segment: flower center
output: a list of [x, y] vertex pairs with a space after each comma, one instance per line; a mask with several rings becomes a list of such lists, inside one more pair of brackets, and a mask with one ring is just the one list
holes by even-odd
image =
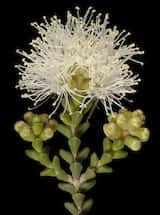
[[80, 93], [85, 93], [85, 91], [87, 91], [89, 87], [90, 78], [89, 77], [89, 68], [86, 66], [79, 66], [79, 65], [75, 63], [74, 65], [69, 68], [69, 72], [71, 73], [71, 77], [69, 85], [71, 89], [75, 90], [73, 91], [78, 91]]

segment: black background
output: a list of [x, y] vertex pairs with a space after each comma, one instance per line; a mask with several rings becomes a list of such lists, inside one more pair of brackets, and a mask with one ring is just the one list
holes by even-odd
[[[158, 51], [159, 42], [158, 23], [159, 15], [157, 10], [158, 4], [154, 1], [149, 1], [145, 2], [139, 1], [102, 1], [98, 0], [94, 1], [61, 1], [46, 1], [4, 1], [1, 10], [1, 35], [3, 38], [0, 45], [5, 47], [2, 58], [1, 76], [1, 116], [2, 133], [1, 138], [1, 156], [2, 160], [1, 167], [2, 190], [5, 209], [2, 214], [8, 214], [8, 209], [17, 215], [34, 213], [37, 214], [67, 214], [63, 207], [64, 200], [70, 200], [69, 195], [59, 191], [56, 185], [57, 181], [53, 179], [43, 178], [39, 178], [39, 172], [41, 168], [36, 162], [30, 160], [24, 156], [24, 150], [26, 146], [15, 133], [13, 129], [14, 122], [22, 117], [23, 113], [27, 110], [28, 102], [21, 99], [20, 94], [14, 87], [18, 78], [15, 70], [13, 66], [21, 61], [15, 52], [17, 48], [27, 49], [31, 38], [36, 36], [35, 32], [30, 26], [30, 22], [36, 21], [41, 22], [42, 15], [51, 16], [55, 14], [64, 19], [66, 10], [74, 11], [74, 6], [79, 5], [84, 13], [90, 5], [95, 7], [98, 12], [109, 13], [111, 25], [116, 25], [121, 29], [126, 29], [132, 33], [132, 38], [146, 53], [143, 58], [145, 67], [135, 67], [140, 74], [142, 81], [134, 98], [134, 103], [127, 106], [132, 110], [138, 108], [143, 108], [147, 117], [147, 125], [151, 131], [151, 139], [143, 148], [140, 152], [136, 153], [131, 152], [128, 158], [122, 161], [118, 161], [113, 164], [115, 171], [112, 175], [106, 175], [98, 176], [96, 187], [87, 195], [95, 198], [95, 203], [91, 215], [101, 214], [109, 214], [113, 215], [118, 213], [129, 214], [133, 213], [138, 214], [148, 212], [152, 214], [157, 214], [158, 205], [156, 196], [159, 192], [158, 174], [159, 170], [158, 160], [159, 155], [158, 151], [159, 137], [159, 66]], [[102, 134], [101, 127], [104, 121], [104, 113], [101, 107], [95, 113], [92, 119], [92, 125], [87, 137], [84, 137], [84, 142], [93, 148], [99, 150], [101, 142]], [[64, 144], [64, 140], [57, 135], [53, 144], [55, 144], [55, 151]], [[39, 112], [47, 111], [46, 106], [36, 111]]]

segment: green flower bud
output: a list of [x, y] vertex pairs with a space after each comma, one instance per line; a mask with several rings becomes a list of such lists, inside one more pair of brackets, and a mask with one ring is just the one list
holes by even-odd
[[27, 125], [24, 121], [18, 121], [14, 124], [14, 128], [17, 133], [19, 133], [23, 128], [24, 127]]
[[45, 124], [47, 124], [49, 120], [49, 118], [48, 114], [43, 113], [45, 114], [40, 114], [41, 121]]
[[142, 110], [138, 109], [134, 111], [133, 110], [132, 116], [135, 117], [139, 117], [143, 123], [145, 120], [145, 116]]
[[30, 126], [26, 124], [20, 129], [19, 133], [20, 137], [24, 140], [28, 142], [32, 142], [34, 140], [34, 136], [32, 131], [30, 127], [28, 127]]
[[45, 141], [51, 139], [53, 137], [54, 133], [53, 129], [52, 129], [48, 127], [44, 128], [44, 129], [41, 134], [40, 137], [43, 141]]
[[104, 124], [103, 129], [106, 136], [113, 140], [121, 138], [123, 133], [122, 132], [121, 128], [117, 125], [115, 123], [111, 122], [112, 123]]
[[34, 123], [33, 123], [31, 127], [32, 127], [33, 134], [36, 136], [39, 136], [41, 133], [43, 129], [43, 123], [41, 122], [36, 122]]
[[142, 142], [145, 142], [149, 140], [150, 132], [148, 128], [140, 128], [138, 132], [137, 133], [138, 138], [139, 137]]
[[116, 122], [120, 128], [125, 129], [128, 127], [128, 123], [129, 117], [126, 113], [127, 112], [123, 112], [121, 113], [120, 113], [117, 115]]
[[56, 120], [52, 119], [50, 119], [47, 125], [47, 127], [49, 127], [55, 131], [56, 131], [58, 124]]
[[41, 116], [36, 114], [34, 114], [32, 119], [32, 123], [42, 122], [41, 121]]
[[31, 124], [32, 122], [32, 118], [33, 120], [34, 114], [31, 112], [26, 112], [24, 115], [24, 119], [27, 123]]
[[126, 136], [128, 137], [125, 137], [124, 142], [125, 145], [129, 148], [134, 151], [137, 151], [141, 149], [141, 143], [139, 139], [135, 137], [130, 136]]

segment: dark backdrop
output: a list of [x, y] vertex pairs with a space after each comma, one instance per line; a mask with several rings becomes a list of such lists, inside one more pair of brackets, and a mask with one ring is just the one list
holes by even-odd
[[[85, 11], [91, 5], [95, 7], [97, 11], [110, 13], [110, 20], [111, 24], [116, 25], [121, 29], [126, 29], [133, 33], [132, 38], [146, 53], [143, 59], [145, 63], [145, 67], [135, 67], [139, 70], [142, 80], [132, 105], [128, 104], [128, 107], [132, 110], [136, 108], [143, 108], [147, 117], [147, 125], [151, 131], [151, 139], [143, 148], [139, 153], [131, 153], [127, 159], [117, 162], [113, 164], [115, 171], [112, 175], [108, 175], [98, 176], [96, 187], [87, 196], [93, 196], [95, 200], [95, 204], [91, 213], [93, 215], [102, 214], [129, 214], [133, 213], [138, 214], [150, 211], [150, 214], [157, 214], [158, 204], [156, 194], [159, 194], [158, 171], [159, 173], [158, 157], [159, 131], [159, 85], [158, 48], [159, 44], [158, 39], [158, 20], [159, 16], [156, 1], [150, 1], [144, 2], [135, 0], [133, 1], [118, 1], [112, 0], [104, 1], [98, 0], [88, 1], [68, 0], [64, 1], [60, 0], [50, 1], [12, 1], [3, 1], [1, 9], [1, 35], [3, 39], [0, 46], [6, 45], [2, 57], [2, 66], [1, 77], [1, 86], [3, 87], [1, 93], [1, 119], [2, 131], [1, 140], [2, 144], [1, 149], [1, 156], [2, 160], [1, 167], [2, 190], [4, 191], [2, 196], [3, 204], [5, 211], [1, 214], [9, 214], [8, 210], [18, 215], [25, 214], [67, 214], [63, 207], [64, 200], [69, 200], [69, 196], [58, 190], [56, 180], [47, 178], [39, 178], [40, 165], [32, 161], [25, 157], [24, 152], [26, 146], [20, 139], [13, 130], [13, 124], [27, 110], [28, 102], [20, 99], [20, 93], [14, 89], [17, 79], [17, 75], [13, 65], [19, 63], [20, 59], [15, 53], [16, 48], [27, 49], [29, 42], [33, 36], [37, 36], [30, 26], [30, 22], [35, 21], [42, 21], [41, 17], [44, 15], [50, 16], [56, 14], [63, 18], [67, 9], [74, 10], [74, 6], [79, 5]], [[97, 109], [92, 119], [92, 125], [90, 131], [84, 141], [93, 147], [98, 149], [102, 136], [101, 126], [104, 121], [104, 113], [101, 107], [101, 111]], [[57, 136], [57, 143], [55, 146], [55, 152], [63, 143], [63, 139]], [[45, 106], [36, 112], [46, 112]], [[101, 132], [99, 136], [97, 130]]]

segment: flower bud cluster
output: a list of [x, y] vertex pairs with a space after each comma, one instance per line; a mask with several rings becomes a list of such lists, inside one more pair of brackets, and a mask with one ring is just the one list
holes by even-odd
[[14, 126], [15, 129], [22, 139], [28, 142], [33, 142], [37, 140], [46, 141], [52, 138], [56, 130], [57, 122], [54, 120], [49, 118], [48, 114], [40, 114], [40, 115], [32, 113], [33, 112], [28, 112], [24, 114], [24, 120], [17, 121]]
[[143, 126], [145, 122], [145, 117], [143, 112], [139, 109], [135, 110], [136, 111], [131, 112], [125, 109], [121, 109], [118, 113], [114, 113], [112, 114], [108, 117], [109, 123], [104, 124], [103, 128], [105, 135], [115, 143], [118, 142], [123, 144], [133, 151], [137, 151], [141, 149], [142, 145], [142, 143], [148, 141], [150, 134], [148, 128], [144, 127]]

